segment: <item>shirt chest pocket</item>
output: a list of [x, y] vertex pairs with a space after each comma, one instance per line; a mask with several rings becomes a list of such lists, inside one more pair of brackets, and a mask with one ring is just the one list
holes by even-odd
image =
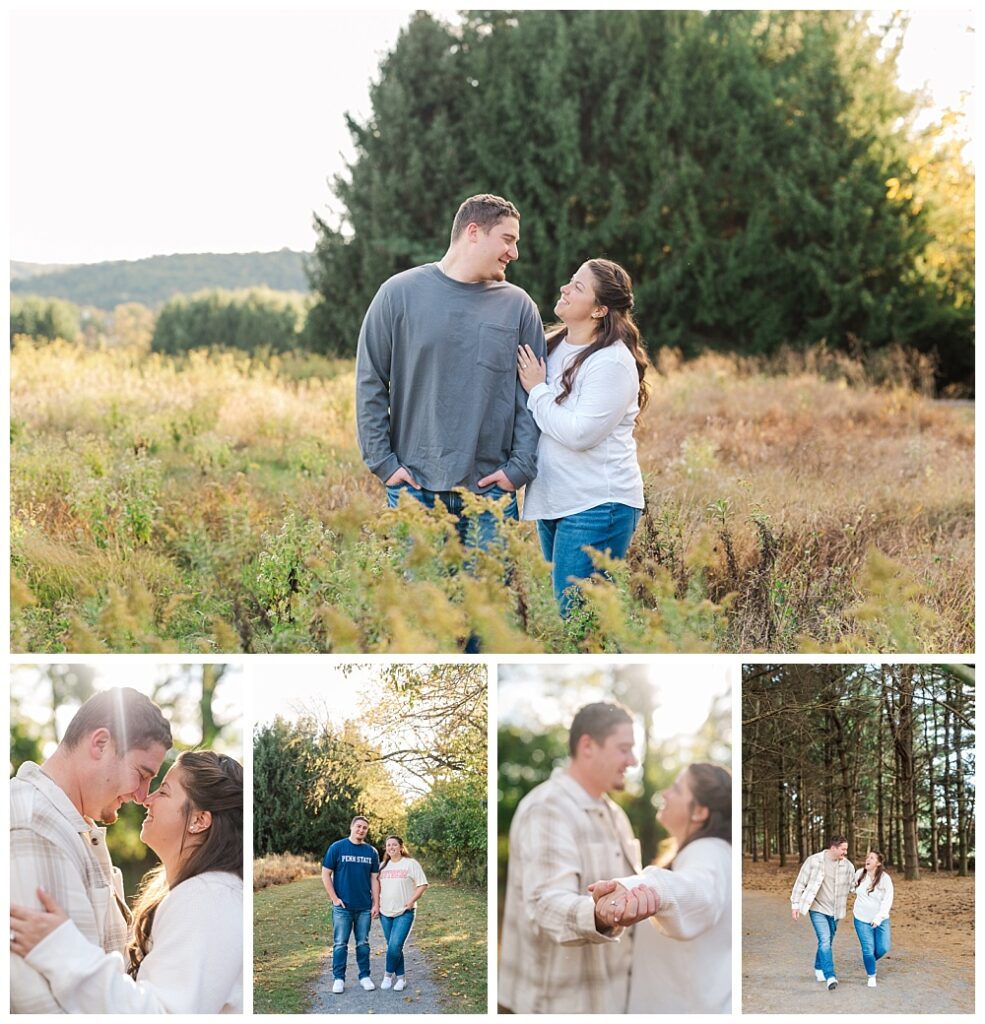
[[89, 895], [93, 910], [98, 937], [97, 940], [100, 945], [104, 945], [109, 923], [109, 915], [114, 909], [113, 905], [114, 901], [112, 890], [104, 884], [96, 884], [89, 888]]
[[517, 362], [517, 351], [519, 340], [519, 329], [488, 323], [480, 323], [478, 333], [478, 346], [476, 357], [479, 366], [500, 373], [515, 373]]
[[585, 886], [601, 880], [607, 880], [626, 875], [626, 864], [624, 856], [617, 839], [608, 840], [594, 839], [586, 843], [583, 848], [585, 852], [584, 863], [584, 882]]

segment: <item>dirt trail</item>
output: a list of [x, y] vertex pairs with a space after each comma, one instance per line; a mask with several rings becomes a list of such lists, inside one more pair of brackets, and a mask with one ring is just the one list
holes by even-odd
[[335, 1014], [439, 1014], [445, 1012], [441, 1004], [440, 992], [423, 955], [414, 942], [413, 929], [404, 947], [407, 987], [403, 992], [383, 991], [379, 988], [384, 973], [386, 945], [379, 922], [374, 920], [370, 934], [370, 964], [371, 978], [377, 986], [375, 990], [367, 992], [359, 984], [355, 953], [354, 940], [350, 939], [344, 993], [333, 994], [332, 953], [330, 944], [322, 960], [322, 971], [312, 990], [310, 1013]]
[[743, 895], [742, 934], [742, 1011], [748, 1013], [974, 1013], [974, 973], [965, 964], [894, 934], [891, 952], [879, 962], [877, 989], [869, 989], [852, 920], [846, 917], [839, 924], [833, 947], [839, 987], [831, 992], [815, 980], [813, 970], [816, 942], [809, 920], [791, 921], [789, 900], [781, 895], [759, 891], [746, 891]]

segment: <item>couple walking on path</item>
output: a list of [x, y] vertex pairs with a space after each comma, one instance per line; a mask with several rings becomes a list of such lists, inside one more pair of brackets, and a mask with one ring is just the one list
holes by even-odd
[[889, 952], [891, 943], [889, 916], [894, 896], [893, 880], [885, 870], [883, 853], [872, 850], [867, 854], [863, 868], [857, 871], [847, 858], [848, 842], [844, 836], [836, 835], [829, 840], [827, 849], [811, 856], [803, 864], [791, 894], [792, 917], [794, 922], [807, 913], [816, 934], [817, 948], [814, 965], [816, 980], [825, 984], [828, 990], [836, 989], [839, 983], [835, 972], [833, 943], [839, 921], [846, 916], [848, 894], [854, 894], [853, 919], [869, 988], [877, 986], [877, 962]]
[[[520, 213], [510, 201], [485, 193], [466, 199], [454, 218], [449, 248], [441, 260], [399, 273], [382, 284], [366, 314], [358, 341], [356, 399], [359, 441], [364, 461], [385, 486], [390, 508], [405, 494], [430, 508], [438, 504], [453, 514], [462, 543], [489, 551], [500, 542], [499, 526], [493, 513], [467, 514], [462, 492], [478, 493], [503, 502], [505, 519], [519, 518], [517, 493], [525, 487], [522, 518], [535, 521], [561, 615], [569, 617], [581, 594], [577, 583], [597, 573], [587, 547], [623, 559], [645, 504], [633, 430], [648, 394], [644, 380], [648, 362], [633, 315], [632, 280], [623, 268], [607, 259], [588, 259], [561, 288], [554, 312], [559, 322], [545, 330], [537, 307], [524, 291], [506, 281], [507, 266], [519, 258]], [[470, 638], [469, 652], [478, 651], [476, 638]]]

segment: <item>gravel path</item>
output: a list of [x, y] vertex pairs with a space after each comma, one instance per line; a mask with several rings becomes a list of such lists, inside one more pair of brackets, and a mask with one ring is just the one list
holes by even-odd
[[415, 944], [413, 929], [404, 947], [407, 986], [403, 992], [381, 991], [379, 987], [384, 973], [386, 945], [379, 922], [374, 920], [370, 933], [371, 956], [370, 961], [371, 978], [377, 986], [375, 990], [367, 992], [359, 984], [355, 953], [354, 939], [350, 939], [345, 991], [340, 994], [333, 994], [332, 953], [330, 944], [323, 956], [321, 973], [313, 988], [309, 1012], [327, 1014], [439, 1014], [445, 1012], [441, 1004], [440, 993], [424, 957]]
[[791, 921], [789, 901], [778, 895], [751, 890], [743, 894], [742, 937], [742, 969], [743, 1013], [974, 1013], [974, 978], [941, 955], [894, 942], [891, 952], [879, 962], [877, 989], [868, 989], [854, 926], [849, 917], [840, 922], [833, 946], [839, 987], [831, 992], [814, 979], [813, 969], [816, 941], [809, 920]]

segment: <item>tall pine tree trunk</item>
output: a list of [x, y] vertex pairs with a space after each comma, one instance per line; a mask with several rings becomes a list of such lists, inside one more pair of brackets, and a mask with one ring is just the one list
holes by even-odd
[[836, 710], [830, 710], [829, 719], [831, 723], [834, 746], [837, 757], [840, 782], [841, 796], [845, 825], [845, 835], [848, 841], [848, 858], [854, 861], [856, 857], [855, 842], [854, 786], [849, 761], [849, 756], [843, 724]]
[[883, 774], [883, 713], [882, 700], [880, 700], [880, 707], [877, 726], [877, 836], [878, 849], [886, 856], [887, 852], [885, 829]]
[[917, 837], [917, 812], [915, 796], [915, 770], [913, 741], [914, 723], [913, 719], [914, 703], [912, 668], [908, 665], [899, 668], [898, 697], [898, 710], [895, 741], [898, 749], [901, 776], [897, 782], [901, 794], [903, 841], [903, 858], [904, 876], [906, 880], [916, 880], [919, 876]]
[[[937, 821], [934, 776], [936, 756], [936, 702], [933, 698], [934, 678], [931, 672], [931, 699], [923, 702], [923, 737], [927, 760], [928, 810], [931, 836], [930, 841], [931, 865], [932, 872], [936, 874], [939, 870]], [[935, 740], [932, 744], [928, 732], [928, 712], [932, 712], [934, 725], [933, 735]]]
[[797, 783], [797, 839], [799, 863], [803, 863], [807, 855], [806, 851], [808, 822], [805, 807], [804, 779], [802, 770], [798, 770]]
[[942, 789], [945, 819], [944, 868], [948, 871], [954, 871], [954, 847], [953, 843], [954, 827], [952, 808], [953, 792], [953, 777], [951, 768], [953, 725], [953, 717], [951, 711], [953, 699], [953, 682], [949, 675], [945, 695], [945, 702], [943, 719], [944, 727], [944, 767]]
[[964, 779], [962, 722], [964, 709], [964, 685], [959, 679], [955, 686], [956, 697], [955, 704], [954, 738], [955, 758], [955, 785], [957, 792], [958, 818], [958, 877], [968, 877], [968, 838], [970, 831], [970, 825], [967, 814], [967, 803]]
[[770, 817], [766, 791], [765, 786], [761, 795], [762, 805], [762, 858], [764, 863], [768, 863], [770, 859]]

